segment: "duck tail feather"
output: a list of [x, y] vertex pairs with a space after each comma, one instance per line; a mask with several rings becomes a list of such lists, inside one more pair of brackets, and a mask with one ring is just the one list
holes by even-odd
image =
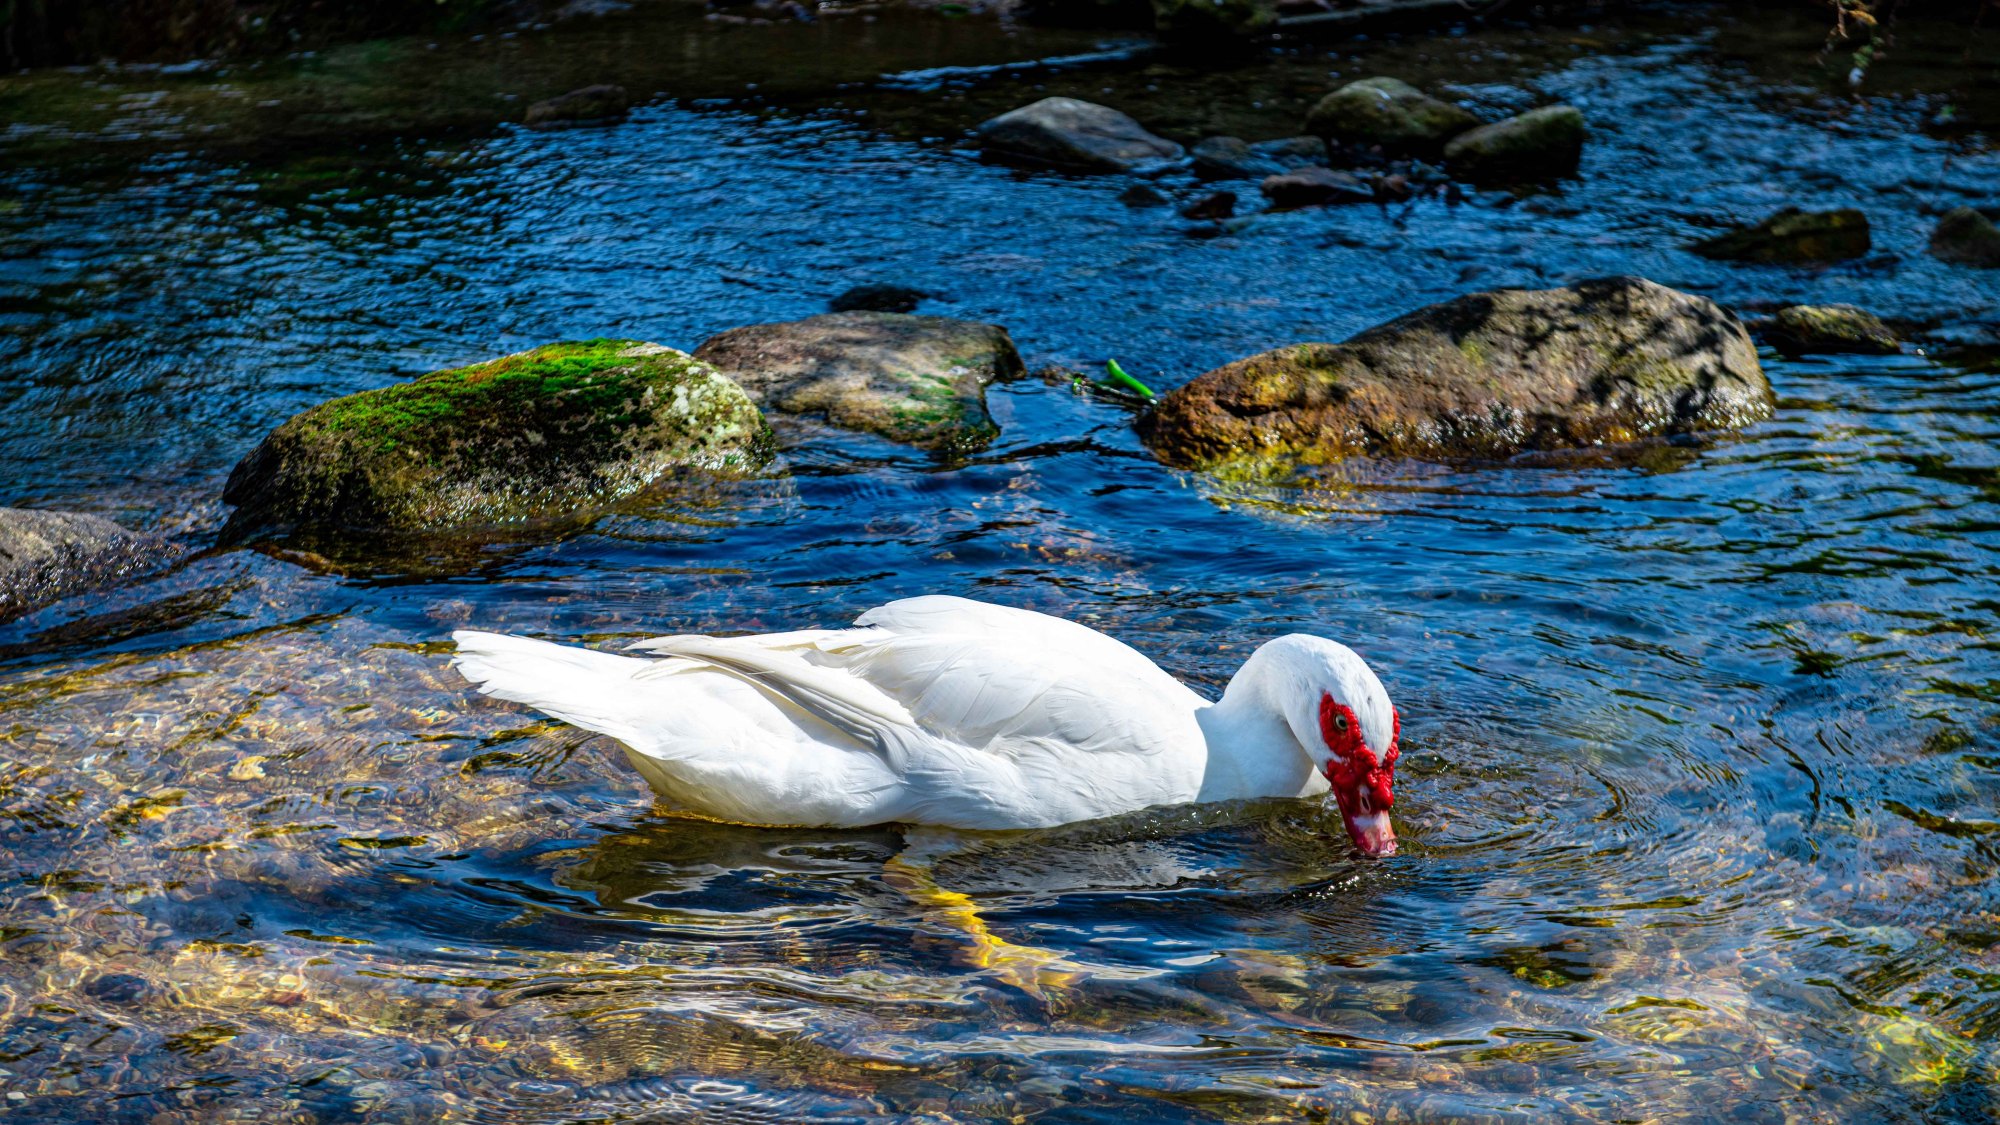
[[462, 629], [452, 634], [458, 650], [452, 661], [458, 672], [486, 695], [527, 705], [558, 719], [613, 738], [636, 748], [645, 740], [647, 695], [633, 683], [633, 676], [656, 662], [523, 637]]

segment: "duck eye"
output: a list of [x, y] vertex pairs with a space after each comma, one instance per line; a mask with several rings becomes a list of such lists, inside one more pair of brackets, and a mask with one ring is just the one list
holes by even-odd
[[1349, 719], [1343, 714], [1336, 716], [1335, 724], [1337, 729], [1344, 733], [1349, 729]]

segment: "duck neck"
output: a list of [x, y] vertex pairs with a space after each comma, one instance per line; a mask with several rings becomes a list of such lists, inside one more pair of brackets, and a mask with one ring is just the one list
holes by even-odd
[[1300, 746], [1284, 716], [1279, 689], [1282, 685], [1268, 653], [1260, 649], [1238, 672], [1227, 687], [1222, 700], [1196, 713], [1207, 744], [1207, 764], [1198, 801], [1304, 796], [1326, 791], [1329, 786]]

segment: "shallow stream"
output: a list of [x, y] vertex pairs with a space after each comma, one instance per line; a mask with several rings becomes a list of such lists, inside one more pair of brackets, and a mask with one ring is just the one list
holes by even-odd
[[[10, 1121], [1536, 1120], [1963, 1121], [2000, 1115], [2000, 367], [1973, 344], [1992, 339], [2000, 279], [1923, 253], [1936, 212], [1996, 200], [2000, 152], [1929, 121], [1977, 115], [1993, 73], [1916, 66], [1858, 97], [1810, 79], [1811, 34], [1781, 20], [1684, 9], [1645, 19], [1315, 45], [1219, 68], [1150, 55], [1114, 34], [1002, 31], [973, 17], [720, 28], [670, 4], [583, 26], [474, 43], [378, 44], [267, 67], [55, 72], [0, 80], [0, 502], [89, 509], [173, 535], [188, 551], [166, 574], [0, 625], [0, 1094]], [[1118, 405], [1030, 379], [991, 392], [1001, 442], [960, 464], [860, 437], [821, 437], [791, 452], [783, 473], [634, 507], [570, 535], [421, 560], [338, 567], [284, 548], [211, 550], [228, 469], [273, 425], [315, 401], [552, 340], [619, 335], [690, 347], [720, 328], [811, 314], [848, 285], [885, 280], [939, 292], [924, 310], [1007, 324], [1031, 365], [1120, 363], [1163, 387], [1280, 342], [1333, 339], [1458, 292], [1634, 272], [1753, 312], [1793, 301], [1854, 301], [1933, 340], [1896, 358], [1765, 359], [1780, 410], [1740, 436], [1545, 466], [1348, 465], [1290, 485], [1222, 481], [1159, 467]], [[467, 624], [603, 645], [644, 633], [801, 628], [916, 592], [960, 593], [1063, 614], [1111, 631], [1209, 692], [1264, 638], [1303, 629], [1348, 641], [1379, 669], [1406, 721], [1394, 860], [1350, 855], [1336, 812], [1302, 802], [1173, 811], [1021, 837], [938, 839], [937, 885], [971, 899], [989, 937], [890, 874], [903, 833], [747, 829], [664, 817], [609, 743], [473, 694], [447, 667], [449, 630]], [[1447, 88], [1489, 113], [1561, 98], [1585, 108], [1593, 127], [1580, 178], [1551, 193], [1263, 215], [1224, 235], [1117, 199], [1131, 181], [1008, 171], [964, 148], [967, 125], [1048, 91], [1096, 97], [1187, 143], [1210, 131], [1283, 136], [1324, 88], [1380, 71]], [[1823, 270], [1709, 263], [1679, 246], [1786, 204], [1867, 210], [1876, 254]], [[662, 95], [612, 127], [525, 132], [491, 109], [604, 75]]]

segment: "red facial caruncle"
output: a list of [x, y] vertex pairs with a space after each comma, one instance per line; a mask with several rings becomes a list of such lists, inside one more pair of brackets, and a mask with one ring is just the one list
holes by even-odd
[[1359, 719], [1350, 707], [1323, 693], [1319, 709], [1320, 733], [1331, 754], [1325, 773], [1345, 818], [1351, 836], [1358, 848], [1371, 855], [1386, 855], [1395, 852], [1395, 839], [1386, 814], [1393, 803], [1394, 769], [1399, 756], [1400, 714], [1392, 708], [1392, 732], [1388, 745], [1379, 756], [1367, 746]]

